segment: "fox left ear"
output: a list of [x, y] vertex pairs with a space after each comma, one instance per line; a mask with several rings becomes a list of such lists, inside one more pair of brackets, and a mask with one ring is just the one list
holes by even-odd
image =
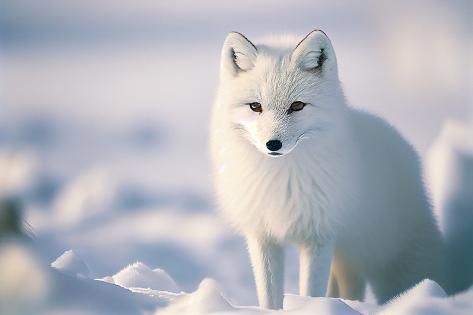
[[222, 49], [221, 60], [221, 71], [222, 75], [228, 75], [235, 76], [242, 72], [250, 70], [254, 67], [257, 56], [257, 49], [254, 44], [249, 41], [245, 36], [237, 32], [232, 32], [227, 35]]
[[326, 34], [320, 30], [314, 30], [301, 40], [292, 53], [291, 58], [302, 70], [318, 72], [325, 76], [331, 76], [337, 78], [338, 76], [336, 56], [331, 43]]

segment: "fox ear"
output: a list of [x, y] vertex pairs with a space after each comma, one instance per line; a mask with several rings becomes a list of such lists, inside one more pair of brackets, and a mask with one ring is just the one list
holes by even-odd
[[314, 30], [301, 40], [292, 53], [291, 58], [302, 70], [321, 73], [324, 75], [331, 75], [337, 77], [337, 66], [336, 57], [330, 41], [326, 34], [322, 31], [318, 30]]
[[250, 70], [254, 67], [257, 55], [257, 48], [243, 35], [237, 32], [232, 32], [227, 35], [224, 43], [221, 56], [221, 70], [222, 74], [229, 74], [233, 76], [239, 75], [238, 73]]

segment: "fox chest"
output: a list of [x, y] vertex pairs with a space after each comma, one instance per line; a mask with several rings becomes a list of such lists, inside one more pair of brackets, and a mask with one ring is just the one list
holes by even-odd
[[316, 237], [323, 237], [330, 232], [332, 222], [331, 213], [332, 203], [331, 205], [332, 196], [325, 185], [323, 176], [318, 174], [315, 169], [286, 166], [282, 163], [274, 166], [254, 165], [245, 165], [228, 163], [223, 165], [218, 176], [217, 187], [222, 210], [227, 218], [236, 228], [244, 233], [263, 233], [280, 240], [285, 240]]

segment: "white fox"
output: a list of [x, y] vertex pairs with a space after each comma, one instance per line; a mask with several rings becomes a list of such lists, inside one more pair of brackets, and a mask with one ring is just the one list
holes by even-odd
[[363, 299], [366, 283], [370, 284], [379, 302], [383, 303], [427, 277], [445, 286], [443, 243], [423, 187], [418, 156], [415, 151], [393, 127], [378, 117], [348, 107], [338, 78], [336, 57], [330, 41], [323, 31], [314, 30], [298, 43], [289, 37], [276, 39], [264, 44], [254, 45], [245, 36], [235, 32], [229, 34], [224, 43], [221, 58], [220, 83], [213, 112], [211, 131], [211, 150], [218, 201], [225, 218], [246, 237], [255, 278], [259, 305], [266, 308], [281, 308], [283, 297], [283, 247], [289, 243], [296, 243], [300, 250], [300, 295], [342, 297], [348, 299]]

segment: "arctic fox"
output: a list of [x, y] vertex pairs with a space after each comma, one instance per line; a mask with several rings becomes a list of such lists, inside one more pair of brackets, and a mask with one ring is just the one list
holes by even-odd
[[424, 190], [418, 156], [409, 143], [391, 126], [380, 118], [348, 107], [338, 78], [336, 57], [330, 41], [323, 31], [314, 30], [298, 43], [290, 38], [277, 39], [265, 44], [255, 45], [240, 33], [232, 32], [226, 37], [221, 56], [220, 83], [213, 112], [211, 131], [211, 150], [215, 185], [219, 205], [225, 217], [247, 240], [260, 306], [275, 309], [283, 307], [283, 249], [286, 244], [295, 243], [300, 251], [299, 291], [301, 295], [342, 297], [348, 299], [363, 299], [366, 282], [370, 284], [379, 302], [383, 303], [425, 278], [444, 284], [443, 242]]

